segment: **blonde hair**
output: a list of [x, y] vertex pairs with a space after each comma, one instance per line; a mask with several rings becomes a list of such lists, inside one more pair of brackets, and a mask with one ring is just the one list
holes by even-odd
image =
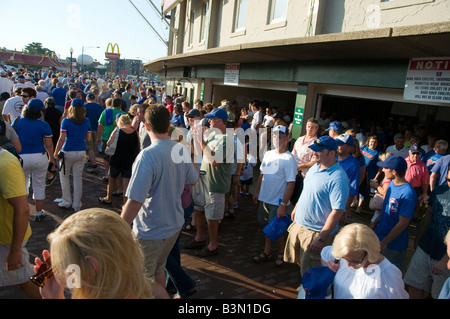
[[[144, 255], [133, 234], [130, 227], [117, 213], [105, 209], [93, 208], [81, 211], [70, 216], [54, 231], [48, 237], [50, 247], [52, 262], [57, 277], [61, 282], [65, 282], [66, 276], [65, 270], [71, 265], [76, 265], [80, 267], [80, 285], [76, 288], [72, 288], [72, 299], [95, 299], [152, 298], [150, 283], [144, 273]], [[95, 270], [87, 256], [94, 258], [98, 265]]]
[[132, 121], [129, 115], [128, 114], [124, 114], [120, 116], [117, 123], [119, 127], [130, 126], [132, 122]]
[[111, 107], [112, 105], [113, 99], [111, 98], [107, 98], [105, 102], [106, 107]]
[[347, 225], [341, 229], [334, 239], [333, 246], [331, 253], [336, 259], [339, 259], [354, 251], [365, 251], [369, 262], [374, 263], [380, 258], [380, 245], [379, 240], [374, 231], [366, 225], [358, 223], [353, 223]]

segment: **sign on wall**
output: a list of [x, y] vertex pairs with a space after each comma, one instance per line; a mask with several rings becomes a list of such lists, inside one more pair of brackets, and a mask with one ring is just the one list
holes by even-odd
[[233, 85], [237, 86], [239, 82], [239, 78], [240, 64], [238, 63], [230, 63], [225, 65], [224, 81], [224, 85]]
[[450, 58], [415, 58], [410, 60], [406, 78], [404, 93], [404, 99], [406, 100], [426, 102], [450, 103]]

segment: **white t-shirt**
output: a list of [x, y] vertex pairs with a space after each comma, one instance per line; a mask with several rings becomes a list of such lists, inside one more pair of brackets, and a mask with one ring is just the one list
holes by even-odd
[[263, 177], [258, 199], [259, 200], [272, 205], [279, 205], [283, 197], [286, 188], [287, 182], [295, 182], [297, 171], [297, 164], [293, 155], [289, 151], [279, 154], [276, 149], [265, 152], [260, 168]]
[[255, 130], [256, 128], [257, 123], [260, 123], [260, 127], [261, 127], [263, 123], [262, 114], [260, 111], [256, 111], [258, 112], [254, 113], [253, 119], [252, 121], [251, 128]]
[[[409, 296], [405, 289], [401, 271], [386, 258], [378, 264], [370, 265], [369, 267], [356, 269], [350, 267], [345, 259], [341, 258], [339, 267], [334, 280], [334, 299], [409, 299]], [[327, 261], [335, 258], [331, 255], [332, 246], [327, 246], [322, 249], [321, 256], [322, 260]]]
[[12, 97], [5, 102], [2, 112], [3, 115], [9, 115], [11, 123], [13, 122], [15, 118], [21, 116], [22, 110], [24, 106], [24, 104], [21, 97], [19, 96], [14, 96], [16, 97]]

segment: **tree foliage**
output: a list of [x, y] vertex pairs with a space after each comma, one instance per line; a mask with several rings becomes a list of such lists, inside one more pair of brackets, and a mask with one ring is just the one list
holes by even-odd
[[45, 55], [51, 56], [52, 54], [55, 55], [56, 55], [55, 51], [51, 50], [47, 48], [43, 47], [42, 43], [37, 42], [33, 42], [26, 45], [24, 50], [26, 54]]

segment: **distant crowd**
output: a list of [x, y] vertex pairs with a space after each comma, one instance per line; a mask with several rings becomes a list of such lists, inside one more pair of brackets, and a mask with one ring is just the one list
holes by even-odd
[[[195, 294], [196, 283], [184, 271], [180, 261], [179, 239], [183, 230], [196, 232], [194, 238], [183, 246], [206, 258], [220, 253], [219, 224], [226, 218], [232, 218], [239, 212], [238, 197], [248, 198], [256, 204], [257, 220], [264, 227], [283, 221], [287, 223], [284, 232], [276, 238], [266, 232], [261, 253], [253, 257], [254, 264], [273, 261], [278, 268], [289, 262], [298, 264], [302, 278], [298, 298], [374, 299], [404, 298], [450, 298], [449, 226], [450, 222], [450, 185], [448, 144], [442, 132], [429, 133], [423, 124], [391, 119], [377, 123], [322, 113], [320, 117], [305, 119], [303, 135], [293, 139], [292, 113], [259, 101], [250, 101], [246, 106], [225, 99], [217, 105], [199, 100], [189, 102], [175, 90], [169, 95], [164, 86], [141, 81], [128, 81], [119, 77], [105, 77], [47, 71], [32, 72], [22, 69], [12, 73], [0, 71], [0, 105], [2, 109], [0, 155], [0, 209], [7, 212], [5, 220], [0, 219], [0, 261], [5, 262], [0, 286], [18, 284], [32, 297], [61, 298], [64, 287], [64, 271], [51, 278], [42, 278], [47, 260], [65, 265], [82, 257], [89, 261], [82, 267], [104, 267], [103, 272], [90, 272], [88, 277], [82, 279], [82, 287], [71, 290], [72, 298], [187, 298]], [[51, 247], [31, 268], [25, 244], [31, 233], [27, 212], [29, 196], [36, 206], [35, 222], [42, 222], [46, 216], [46, 187], [51, 187], [59, 176], [62, 195], [58, 207], [76, 212], [49, 237]], [[83, 174], [100, 174], [107, 184], [107, 194], [99, 194], [97, 208], [83, 209]], [[133, 237], [125, 235], [119, 243], [113, 234], [84, 222], [96, 215], [119, 227], [132, 225]], [[139, 265], [132, 270], [140, 282], [128, 280], [130, 270], [126, 256], [110, 262], [100, 251], [105, 246], [113, 256], [123, 241], [125, 250], [133, 253]], [[418, 225], [413, 257], [407, 262], [407, 250], [411, 248], [409, 228], [414, 221]], [[122, 199], [122, 215], [109, 214], [113, 196]], [[373, 212], [372, 220], [366, 225], [354, 221], [354, 214]], [[189, 155], [190, 161], [175, 162], [172, 156], [174, 147]], [[67, 248], [70, 242], [100, 242], [77, 250]], [[34, 282], [47, 287], [39, 293], [27, 279], [37, 271]], [[106, 282], [116, 287], [114, 295], [101, 295]], [[243, 140], [226, 132], [240, 127], [246, 133]], [[99, 155], [105, 168], [101, 171], [97, 162]], [[360, 272], [360, 268], [372, 268], [380, 271]], [[327, 275], [328, 283], [313, 277]], [[73, 231], [81, 225], [86, 232]]]

